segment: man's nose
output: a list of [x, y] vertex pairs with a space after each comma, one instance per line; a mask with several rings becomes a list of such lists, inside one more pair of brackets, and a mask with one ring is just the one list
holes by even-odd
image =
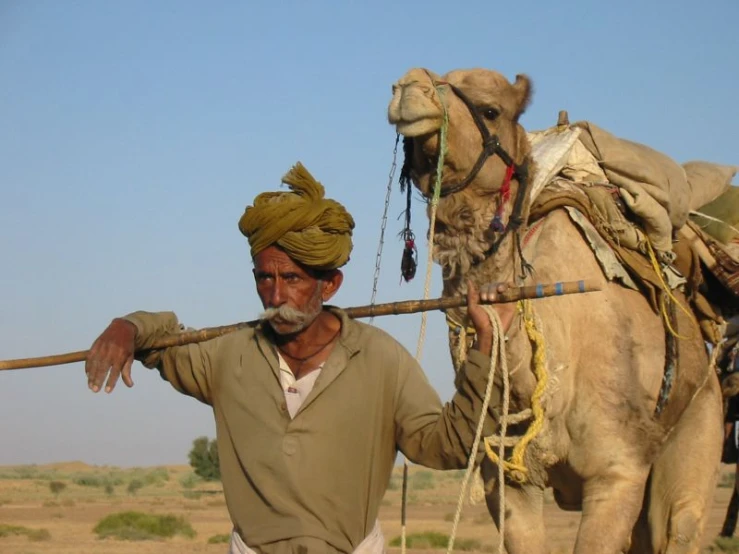
[[279, 307], [286, 303], [286, 296], [283, 285], [278, 281], [277, 281], [272, 288], [269, 300], [271, 307]]

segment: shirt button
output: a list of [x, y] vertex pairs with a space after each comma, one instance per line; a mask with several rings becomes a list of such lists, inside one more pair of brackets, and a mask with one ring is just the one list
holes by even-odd
[[287, 406], [286, 402], [282, 402], [280, 405], [280, 411], [285, 412], [287, 411]]
[[283, 450], [284, 454], [290, 456], [294, 455], [297, 451], [297, 442], [295, 438], [289, 436], [284, 438], [283, 443]]

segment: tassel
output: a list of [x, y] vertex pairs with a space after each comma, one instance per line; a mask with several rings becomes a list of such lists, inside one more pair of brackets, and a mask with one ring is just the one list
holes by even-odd
[[[404, 243], [404, 248], [401, 261], [401, 278], [407, 282], [413, 279], [416, 273], [417, 265], [417, 249], [415, 243], [415, 237], [411, 229], [411, 212], [412, 190], [411, 184], [408, 179], [405, 183], [401, 174], [401, 190], [406, 193], [406, 208], [404, 213], [405, 219], [404, 230], [399, 234]], [[404, 150], [407, 143], [404, 140]], [[405, 159], [409, 159], [407, 153]]]
[[415, 243], [415, 238], [411, 230], [407, 228], [404, 232], [404, 248], [401, 263], [401, 274], [403, 279], [408, 282], [414, 278], [417, 267], [417, 249]]

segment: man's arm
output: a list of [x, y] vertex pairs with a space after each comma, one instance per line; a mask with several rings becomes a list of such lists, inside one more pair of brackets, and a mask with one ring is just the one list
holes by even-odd
[[85, 366], [89, 388], [95, 392], [100, 391], [106, 378], [105, 391], [110, 392], [114, 389], [119, 378], [129, 387], [133, 386], [131, 375], [131, 367], [135, 358], [147, 367], [158, 369], [163, 377], [176, 389], [205, 403], [211, 404], [211, 359], [210, 344], [194, 344], [152, 351], [151, 347], [157, 338], [179, 332], [181, 328], [174, 313], [168, 312], [155, 313], [143, 312], [135, 312], [122, 318], [116, 318], [93, 344]]
[[[396, 441], [401, 452], [414, 463], [437, 469], [460, 469], [466, 466], [482, 407], [487, 381], [490, 359], [476, 350], [470, 350], [467, 361], [460, 370], [455, 380], [457, 390], [449, 403], [442, 405], [440, 398], [426, 378], [418, 363], [406, 353], [406, 359], [400, 361], [406, 367], [405, 378], [399, 385], [395, 422], [397, 435]], [[484, 434], [489, 436], [494, 430], [494, 424], [488, 415], [485, 423]], [[494, 399], [490, 405], [496, 405]]]
[[[399, 367], [402, 377], [398, 384], [395, 421], [397, 433], [396, 441], [402, 453], [415, 463], [438, 469], [455, 469], [465, 467], [467, 462], [482, 409], [488, 378], [492, 345], [492, 326], [487, 315], [479, 305], [476, 288], [468, 284], [468, 314], [477, 331], [477, 341], [455, 379], [456, 393], [450, 402], [442, 406], [438, 395], [426, 378], [419, 364], [403, 349], [399, 347]], [[504, 331], [509, 328], [515, 312], [515, 304], [496, 306]], [[479, 296], [482, 300], [495, 301], [497, 293], [505, 292], [507, 285], [496, 285], [484, 287]], [[496, 426], [487, 413], [483, 431], [484, 435], [490, 435]], [[499, 404], [496, 398], [491, 398], [491, 407]], [[494, 387], [493, 396], [499, 396]]]

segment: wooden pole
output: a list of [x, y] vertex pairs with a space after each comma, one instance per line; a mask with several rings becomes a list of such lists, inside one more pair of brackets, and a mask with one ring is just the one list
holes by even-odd
[[[354, 319], [389, 315], [402, 315], [437, 310], [444, 310], [466, 306], [466, 297], [447, 297], [424, 300], [414, 300], [347, 308], [345, 311], [349, 317]], [[591, 292], [601, 290], [599, 285], [594, 281], [588, 280], [563, 282], [516, 287], [511, 287], [501, 294], [495, 303], [506, 303], [526, 299], [535, 299], [561, 295]], [[257, 320], [223, 326], [207, 328], [166, 336], [155, 341], [150, 349], [158, 349], [206, 341], [256, 324]], [[0, 361], [0, 370], [22, 369], [67, 364], [86, 360], [89, 351], [85, 350], [50, 356]]]

